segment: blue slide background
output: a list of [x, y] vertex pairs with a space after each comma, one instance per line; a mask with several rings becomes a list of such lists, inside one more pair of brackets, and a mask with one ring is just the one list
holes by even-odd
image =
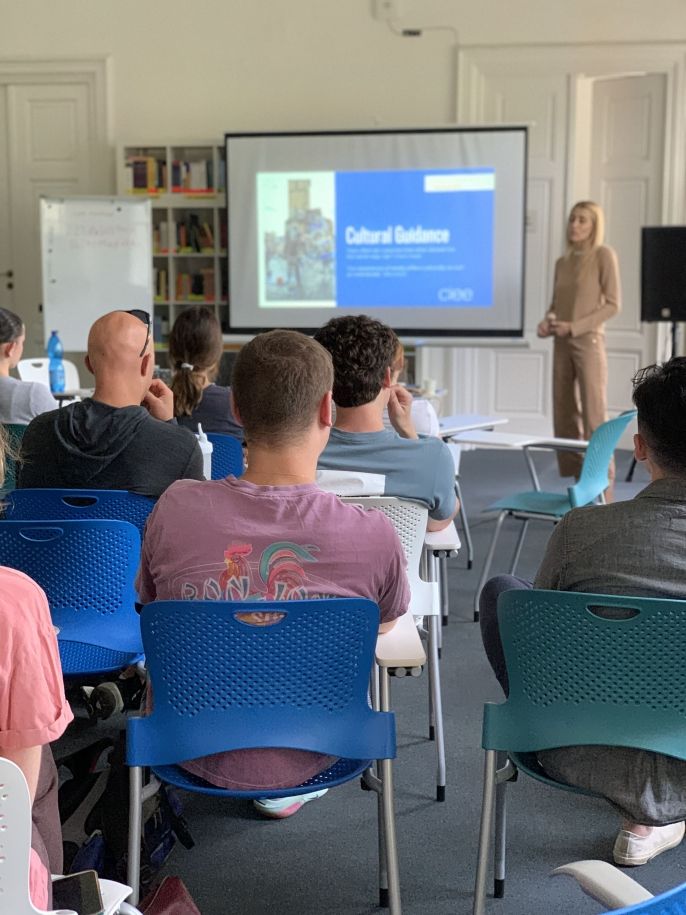
[[[369, 306], [490, 307], [493, 295], [493, 191], [424, 192], [424, 175], [446, 175], [470, 173], [494, 173], [492, 168], [355, 172], [337, 172], [335, 181], [336, 203], [336, 302], [340, 307]], [[345, 232], [347, 226], [379, 231], [390, 226], [409, 229], [420, 225], [425, 229], [450, 229], [449, 244], [346, 244]], [[463, 301], [460, 292], [465, 289], [473, 290], [471, 300]]]

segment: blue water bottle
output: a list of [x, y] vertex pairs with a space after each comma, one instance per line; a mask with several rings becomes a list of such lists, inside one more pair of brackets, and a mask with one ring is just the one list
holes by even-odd
[[50, 387], [53, 394], [65, 391], [65, 377], [63, 361], [63, 345], [58, 335], [57, 331], [53, 330], [46, 349], [49, 360], [49, 373]]

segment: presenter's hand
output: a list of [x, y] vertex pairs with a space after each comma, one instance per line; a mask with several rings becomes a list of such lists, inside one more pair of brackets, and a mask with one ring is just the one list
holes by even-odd
[[153, 379], [151, 383], [148, 391], [143, 399], [142, 404], [150, 413], [153, 417], [162, 421], [168, 421], [172, 419], [174, 415], [173, 399], [173, 393], [167, 385], [160, 379]]
[[550, 321], [546, 316], [537, 326], [536, 333], [539, 338], [544, 338], [550, 336], [552, 332], [550, 326]]
[[558, 337], [565, 337], [571, 335], [572, 326], [570, 322], [555, 320], [557, 321], [550, 321], [552, 333]]
[[410, 439], [417, 439], [418, 437], [411, 415], [412, 403], [413, 398], [410, 392], [401, 385], [393, 385], [390, 390], [390, 395], [388, 405], [388, 412], [389, 418], [393, 427], [398, 433], [402, 437]]

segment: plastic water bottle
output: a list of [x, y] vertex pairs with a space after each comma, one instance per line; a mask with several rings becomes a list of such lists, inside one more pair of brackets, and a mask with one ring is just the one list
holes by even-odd
[[212, 457], [213, 445], [209, 440], [200, 423], [198, 423], [198, 432], [196, 435], [203, 457], [203, 472], [206, 480], [211, 480], [212, 476]]
[[63, 345], [58, 335], [57, 331], [53, 330], [46, 349], [49, 360], [49, 377], [51, 392], [56, 393], [65, 391], [65, 377], [63, 361]]

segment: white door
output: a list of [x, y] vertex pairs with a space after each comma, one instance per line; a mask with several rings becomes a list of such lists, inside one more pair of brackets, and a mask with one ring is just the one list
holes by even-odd
[[631, 406], [631, 378], [638, 369], [655, 361], [657, 324], [640, 325], [640, 262], [641, 226], [661, 224], [662, 214], [666, 84], [664, 74], [594, 80], [589, 185], [590, 196], [602, 205], [606, 218], [606, 240], [618, 253], [622, 290], [622, 312], [606, 325], [609, 376], [608, 389], [608, 406], [611, 415]]
[[[39, 199], [41, 195], [71, 195], [105, 193], [111, 190], [110, 152], [106, 143], [102, 94], [92, 74], [55, 74], [54, 79], [47, 80], [44, 73], [33, 79], [23, 74], [23, 79], [14, 83], [0, 72], [0, 138], [6, 138], [6, 144], [0, 140], [0, 302], [20, 314], [26, 324], [27, 334], [25, 351], [28, 356], [43, 354], [44, 345], [40, 306], [42, 301], [39, 220]], [[11, 271], [11, 290], [7, 290], [8, 280], [1, 274]]]

